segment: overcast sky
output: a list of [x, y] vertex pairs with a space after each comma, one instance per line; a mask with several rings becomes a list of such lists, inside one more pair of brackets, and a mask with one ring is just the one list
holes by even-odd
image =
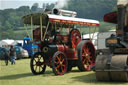
[[42, 7], [42, 4], [45, 3], [54, 3], [58, 0], [0, 0], [0, 9], [14, 8], [17, 8], [24, 5], [25, 7], [25, 5], [30, 6], [34, 5], [32, 4], [35, 3], [39, 3], [39, 7]]

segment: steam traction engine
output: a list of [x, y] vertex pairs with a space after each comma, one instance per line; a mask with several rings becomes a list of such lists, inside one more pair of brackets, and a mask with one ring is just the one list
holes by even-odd
[[40, 48], [40, 52], [35, 53], [31, 60], [30, 64], [32, 73], [38, 75], [36, 74], [41, 74], [45, 72], [46, 66], [47, 66], [51, 67], [55, 75], [63, 75], [65, 72], [70, 71], [71, 71], [72, 67], [78, 66], [79, 70], [82, 71], [90, 71], [92, 66], [94, 66], [95, 62], [95, 57], [96, 59], [95, 53], [95, 49], [90, 39], [84, 40], [81, 38], [81, 34], [79, 30], [75, 28], [75, 25], [90, 26], [96, 26], [96, 28], [99, 24], [99, 22], [95, 20], [94, 20], [75, 18], [76, 12], [67, 11], [55, 9], [53, 11], [54, 14], [51, 14], [39, 13], [27, 15], [23, 17], [23, 22], [26, 24], [36, 25], [40, 25], [39, 27], [34, 30], [33, 31], [33, 42], [37, 44]]
[[128, 81], [128, 0], [118, 0], [118, 7], [117, 5], [118, 10], [117, 12], [113, 12], [105, 15], [104, 17], [104, 21], [117, 24], [118, 25], [116, 30], [116, 34], [117, 35], [113, 34], [108, 38], [106, 40], [106, 46], [109, 47], [109, 50], [97, 56], [96, 63], [95, 72], [96, 70], [96, 76], [97, 80], [104, 81]]

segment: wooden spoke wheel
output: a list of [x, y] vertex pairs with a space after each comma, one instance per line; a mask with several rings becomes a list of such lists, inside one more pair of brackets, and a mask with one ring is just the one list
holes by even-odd
[[82, 41], [78, 44], [77, 48], [78, 52], [78, 67], [80, 71], [89, 71], [92, 69], [90, 68], [94, 66], [96, 57], [95, 56], [95, 50], [94, 46], [91, 41], [89, 41], [85, 40], [87, 41]]
[[55, 75], [63, 75], [67, 70], [67, 59], [64, 53], [59, 51], [58, 51], [53, 55], [52, 60], [52, 68]]
[[71, 41], [72, 47], [72, 48], [76, 48], [76, 47], [81, 40], [81, 35], [79, 31], [80, 30], [74, 29], [70, 32], [69, 39], [70, 43]]
[[34, 75], [43, 74], [45, 72], [46, 66], [45, 64], [44, 66], [44, 55], [42, 53], [38, 52], [39, 53], [35, 53], [34, 56], [32, 56], [30, 63], [31, 70]]

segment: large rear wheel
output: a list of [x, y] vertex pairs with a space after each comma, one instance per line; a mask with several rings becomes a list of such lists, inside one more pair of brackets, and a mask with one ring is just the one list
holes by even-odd
[[63, 75], [67, 70], [67, 59], [64, 53], [59, 51], [58, 51], [53, 55], [52, 60], [52, 68], [55, 75]]
[[96, 57], [95, 56], [95, 50], [94, 46], [91, 41], [87, 40], [83, 41], [82, 41], [78, 44], [77, 48], [78, 52], [78, 67], [80, 71], [89, 71], [92, 69], [90, 68], [94, 66]]
[[32, 73], [35, 75], [42, 74], [45, 72], [46, 66], [45, 64], [44, 66], [44, 55], [40, 52], [36, 53], [35, 52], [34, 56], [31, 57], [30, 65]]

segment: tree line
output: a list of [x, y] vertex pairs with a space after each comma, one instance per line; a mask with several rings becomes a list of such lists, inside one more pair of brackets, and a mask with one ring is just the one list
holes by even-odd
[[[0, 10], [0, 32], [1, 30], [0, 36], [0, 40], [3, 39], [9, 38], [16, 39], [23, 39], [27, 34], [25, 32], [19, 33], [20, 32], [16, 33], [15, 31], [19, 31], [24, 29], [23, 26], [24, 26], [22, 22], [22, 19], [21, 18], [25, 15], [32, 13], [38, 12], [42, 12], [43, 13], [46, 8], [50, 10], [55, 7], [56, 3], [50, 3], [52, 4], [44, 3], [43, 2], [42, 8], [39, 8], [39, 7], [38, 3], [34, 3], [32, 7], [26, 6], [22, 6], [16, 9], [8, 9]], [[63, 9], [75, 11], [77, 12], [77, 17], [82, 18], [90, 19], [94, 19], [98, 20], [103, 21], [103, 17], [105, 14], [115, 10], [116, 6], [117, 0], [69, 0], [68, 3], [69, 4], [65, 7]]]

